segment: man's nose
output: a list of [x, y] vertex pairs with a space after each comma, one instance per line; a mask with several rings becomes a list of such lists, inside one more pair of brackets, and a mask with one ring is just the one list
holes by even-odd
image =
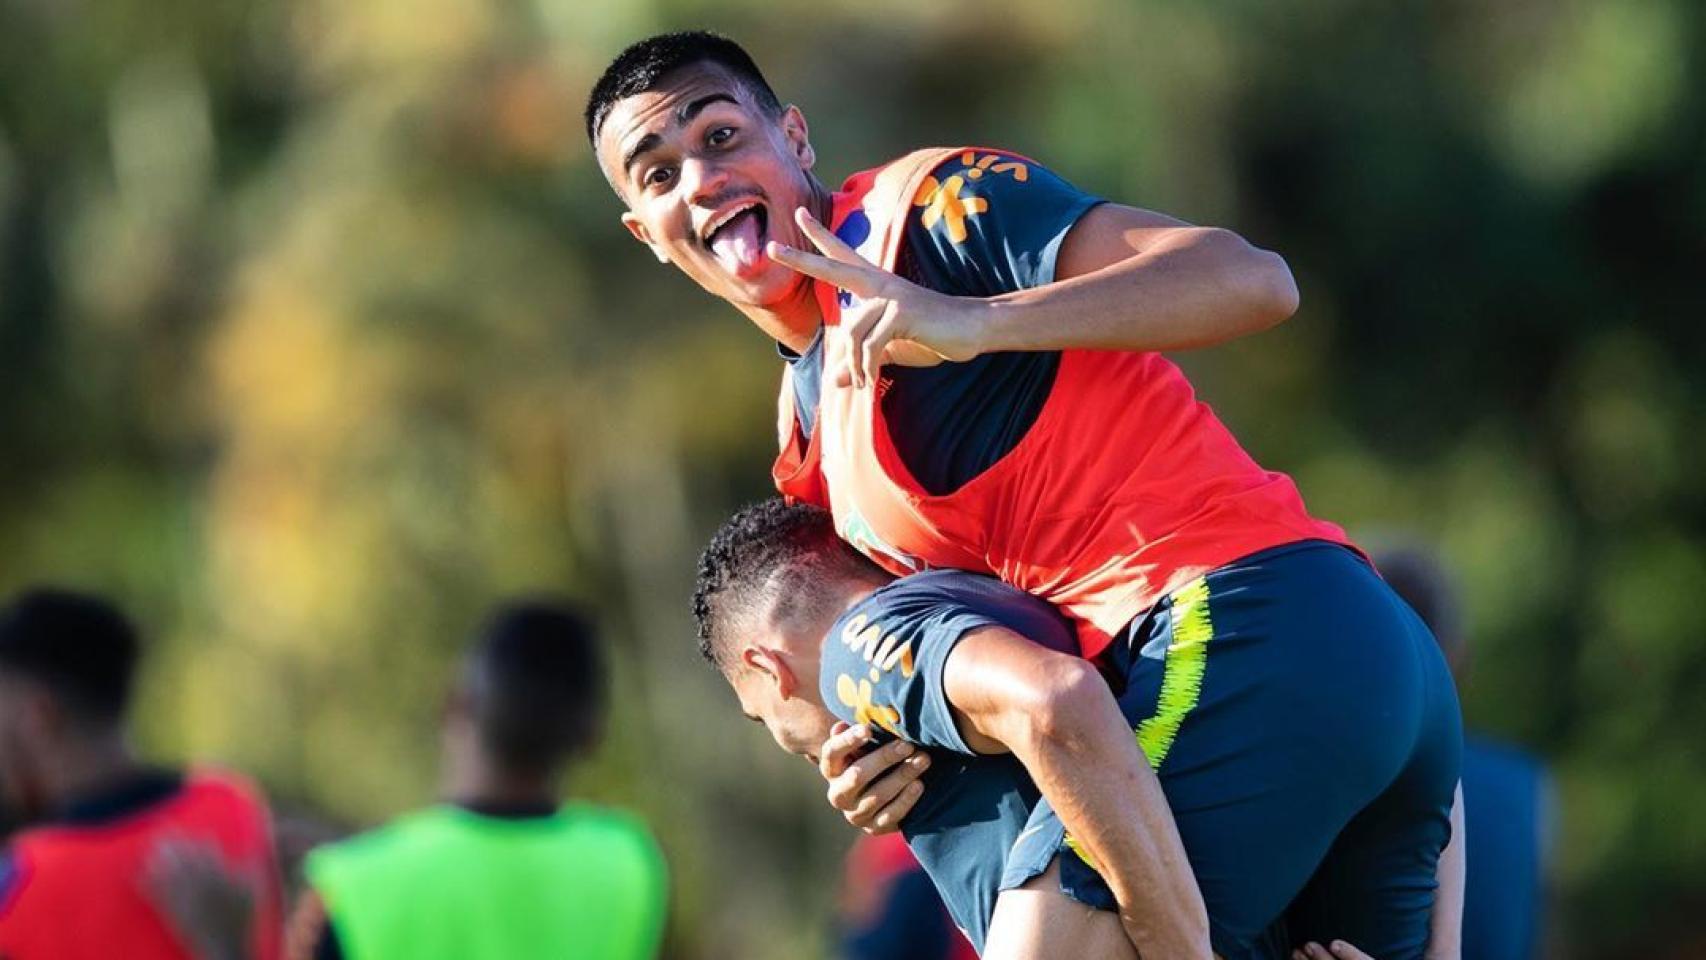
[[716, 163], [697, 156], [688, 156], [682, 163], [681, 176], [690, 202], [699, 202], [714, 196], [724, 188], [728, 178], [726, 171]]

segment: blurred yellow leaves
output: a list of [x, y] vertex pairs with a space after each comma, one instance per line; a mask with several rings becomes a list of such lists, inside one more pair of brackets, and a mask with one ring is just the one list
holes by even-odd
[[365, 0], [356, 4], [330, 0], [309, 0], [294, 6], [291, 26], [294, 40], [309, 71], [325, 80], [370, 71], [422, 71], [491, 48], [504, 15], [499, 5], [489, 0]]

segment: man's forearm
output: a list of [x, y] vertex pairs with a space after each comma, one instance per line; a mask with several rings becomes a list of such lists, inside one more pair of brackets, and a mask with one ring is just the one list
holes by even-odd
[[1132, 733], [1104, 686], [1099, 697], [1087, 697], [1042, 716], [1031, 736], [1016, 737], [1010, 746], [1053, 806], [1069, 832], [1113, 890], [1134, 943], [1144, 957], [1210, 957], [1206, 909], [1165, 798]]
[[1450, 818], [1452, 832], [1449, 842], [1442, 852], [1436, 869], [1437, 889], [1430, 921], [1430, 940], [1426, 960], [1457, 960], [1462, 954], [1462, 928], [1466, 879], [1466, 842], [1462, 787], [1460, 782], [1456, 790]]
[[[1104, 264], [1113, 237], [1100, 237], [1101, 252], [1080, 253], [1070, 265], [1063, 251], [1059, 282], [990, 298], [982, 322], [983, 352], [1076, 349], [1167, 351], [1209, 346], [1275, 326], [1296, 311], [1298, 294], [1289, 269], [1278, 255], [1255, 248], [1232, 232], [1214, 228], [1182, 227], [1172, 231], [1144, 251]], [[1095, 267], [1078, 275], [1069, 271]]]

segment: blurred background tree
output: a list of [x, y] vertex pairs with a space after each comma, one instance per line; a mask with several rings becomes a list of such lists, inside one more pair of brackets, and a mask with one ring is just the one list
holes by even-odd
[[815, 773], [777, 753], [694, 655], [686, 603], [697, 546], [727, 510], [766, 493], [776, 362], [758, 333], [630, 242], [584, 141], [578, 111], [592, 80], [621, 45], [655, 30], [707, 26], [740, 39], [811, 120], [827, 182], [921, 144], [982, 143], [1027, 152], [1092, 192], [1237, 230], [1288, 257], [1304, 291], [1301, 314], [1272, 334], [1182, 359], [1200, 388], [1261, 461], [1296, 475], [1315, 512], [1362, 531], [1407, 531], [1438, 544], [1465, 581], [1477, 664], [1465, 705], [1471, 723], [1538, 748], [1560, 776], [1562, 939], [1572, 956], [1700, 955], [1706, 939], [1706, 444], [1706, 8], [1683, 0], [1199, 3], [1112, 0], [758, 3], [424, 0], [0, 1], [0, 589], [56, 579], [113, 591], [157, 638], [138, 720], [156, 756], [224, 762], [255, 773], [286, 808], [360, 826], [430, 798], [436, 751], [431, 722], [461, 639], [493, 597], [515, 591], [567, 592], [597, 607], [618, 650], [620, 697], [608, 747], [577, 791], [637, 808], [656, 823], [677, 871], [676, 956], [781, 958], [817, 954], [847, 831], [822, 803]]

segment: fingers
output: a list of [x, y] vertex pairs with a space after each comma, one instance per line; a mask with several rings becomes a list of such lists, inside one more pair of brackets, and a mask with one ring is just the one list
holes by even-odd
[[849, 358], [857, 375], [857, 386], [861, 388], [877, 382], [881, 366], [885, 360], [888, 343], [893, 339], [897, 320], [897, 309], [894, 301], [881, 301], [886, 305], [877, 315], [877, 319], [868, 325], [853, 341], [855, 355]]
[[766, 246], [766, 254], [773, 260], [798, 272], [833, 285], [863, 298], [871, 295], [876, 279], [868, 275], [873, 268], [842, 263], [822, 255], [793, 248], [771, 240]]
[[795, 209], [795, 222], [811, 242], [826, 256], [841, 263], [863, 267], [869, 266], [859, 254], [830, 230], [819, 222], [804, 206]]
[[826, 792], [827, 800], [853, 825], [869, 830], [892, 829], [915, 804], [923, 788], [916, 782], [930, 764], [929, 757], [907, 743], [896, 741], [859, 758], [830, 780]]
[[838, 774], [829, 779], [827, 796], [831, 805], [845, 813], [854, 810], [865, 788], [890, 768], [916, 751], [911, 744], [901, 741], [895, 741], [860, 757], [849, 764]]
[[1343, 941], [1334, 940], [1326, 947], [1312, 942], [1292, 951], [1292, 960], [1373, 960], [1369, 956], [1354, 946]]
[[817, 249], [818, 253], [797, 249], [772, 240], [766, 245], [766, 253], [772, 259], [801, 273], [832, 284], [861, 298], [877, 297], [887, 274], [871, 264], [801, 207], [795, 210], [795, 221], [807, 238]]
[[[848, 822], [873, 835], [888, 833], [898, 830], [902, 821], [923, 795], [924, 787], [920, 781], [913, 780], [904, 787], [892, 801], [880, 808], [868, 822], [861, 822], [851, 817]], [[916, 768], [920, 774], [928, 764], [928, 756], [920, 754]], [[905, 769], [910, 769], [914, 766], [909, 763]]]
[[840, 336], [844, 337], [845, 349], [835, 357], [835, 383], [839, 386], [851, 385], [860, 389], [875, 382], [884, 358], [883, 349], [892, 337], [896, 307], [893, 301], [880, 298], [866, 301], [843, 311], [838, 328]]
[[880, 822], [889, 826], [897, 825], [923, 792], [919, 779], [931, 762], [927, 753], [915, 752], [877, 779], [858, 796], [854, 808], [844, 814], [850, 823], [862, 829], [869, 829]]
[[831, 728], [831, 736], [825, 742], [820, 753], [819, 767], [821, 775], [827, 780], [832, 780], [839, 776], [871, 740], [871, 732], [866, 725], [852, 726], [839, 721]]

